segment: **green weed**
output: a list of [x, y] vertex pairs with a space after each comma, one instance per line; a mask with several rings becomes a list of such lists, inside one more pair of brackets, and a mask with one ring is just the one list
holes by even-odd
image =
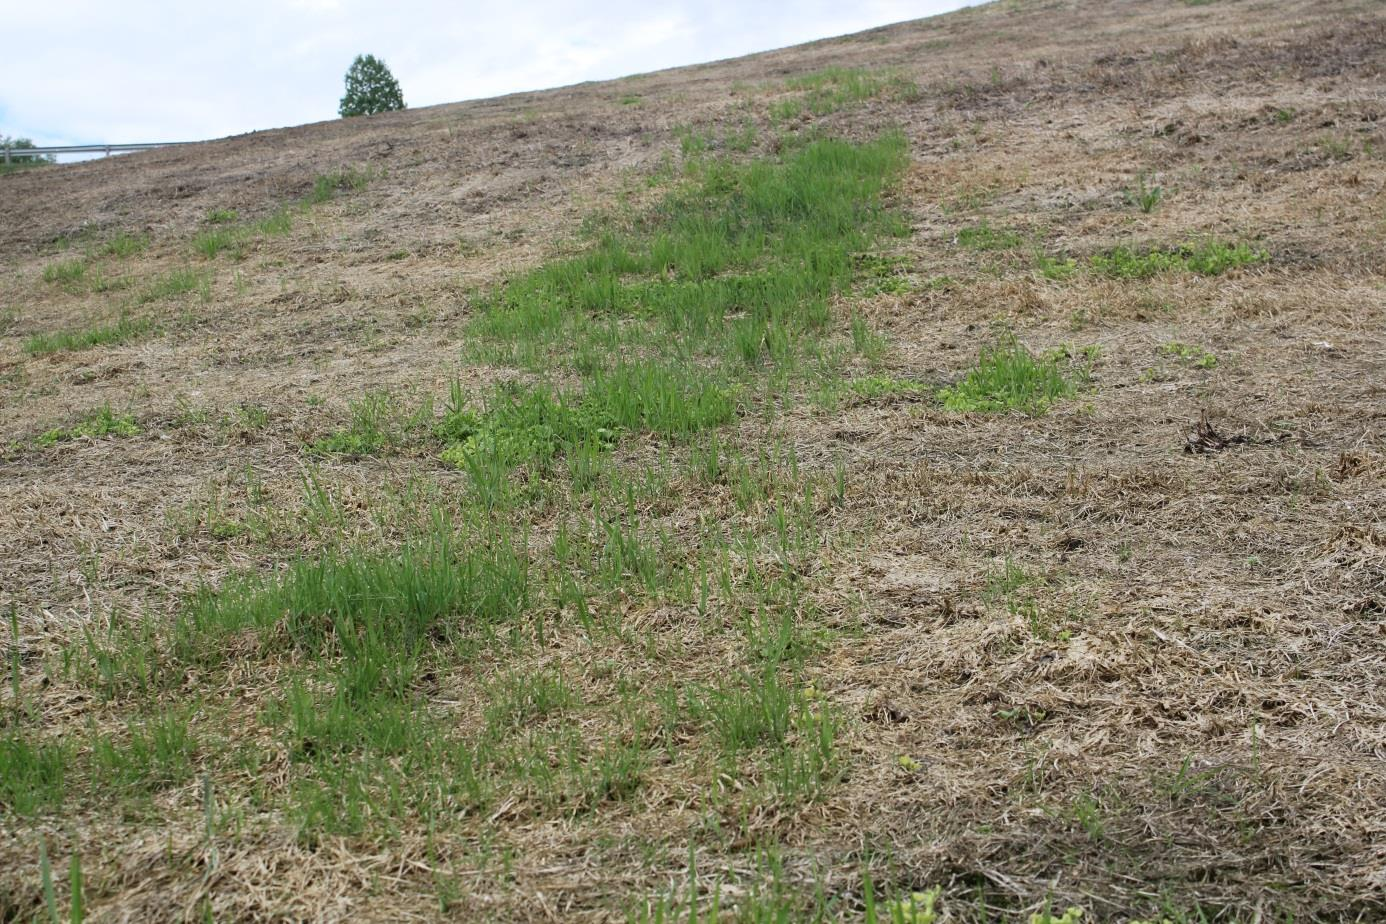
[[865, 924], [934, 924], [938, 920], [939, 912], [938, 904], [942, 894], [942, 888], [937, 886], [922, 892], [916, 891], [903, 896], [889, 899], [884, 903], [884, 918], [880, 917], [875, 902], [873, 885], [868, 877], [865, 890]]
[[87, 414], [71, 427], [51, 429], [42, 434], [37, 441], [40, 446], [51, 446], [59, 442], [85, 438], [99, 438], [107, 436], [128, 437], [136, 435], [141, 432], [131, 415], [115, 413], [109, 405], [105, 405]]
[[998, 412], [1014, 410], [1029, 414], [1043, 414], [1054, 402], [1070, 396], [1076, 391], [1077, 383], [1068, 373], [1058, 357], [1036, 357], [1013, 337], [1005, 337], [998, 345], [986, 348], [981, 352], [977, 365], [958, 383], [941, 391], [938, 396], [947, 410], [958, 412]]
[[880, 294], [890, 294], [899, 295], [906, 294], [914, 288], [909, 273], [912, 263], [909, 258], [900, 256], [860, 255], [856, 262], [856, 272], [862, 279], [863, 285], [862, 294], [868, 297]]
[[1152, 213], [1164, 197], [1163, 187], [1157, 186], [1149, 186], [1145, 174], [1141, 174], [1138, 179], [1138, 185], [1124, 191], [1124, 196], [1127, 202], [1144, 213]]
[[[1055, 916], [1047, 906], [1043, 910], [1031, 914], [1029, 918], [1029, 924], [1080, 924], [1083, 913], [1081, 908], [1074, 906], [1068, 907], [1061, 915]], [[1184, 0], [1189, 5], [1205, 5], [1213, 0]]]
[[395, 447], [399, 441], [399, 430], [397, 416], [391, 395], [385, 392], [375, 392], [349, 404], [350, 422], [349, 427], [310, 443], [309, 450], [315, 453], [360, 457], [374, 455]]
[[923, 383], [913, 380], [880, 375], [854, 378], [847, 383], [850, 390], [855, 394], [868, 400], [923, 395], [929, 390]]
[[1258, 264], [1270, 260], [1268, 251], [1254, 249], [1246, 243], [1230, 244], [1215, 240], [1189, 244], [1166, 250], [1137, 251], [1126, 247], [1117, 247], [1105, 253], [1092, 256], [1089, 263], [1092, 270], [1102, 275], [1130, 279], [1142, 279], [1169, 272], [1182, 271], [1205, 275], [1218, 275], [1231, 269]]
[[482, 412], [474, 413], [459, 405], [461, 398], [454, 396], [454, 408], [434, 427], [435, 434], [447, 443], [442, 459], [458, 468], [471, 468], [482, 459], [509, 467], [530, 463], [547, 463], [557, 455], [589, 442], [602, 448], [613, 442], [619, 425], [598, 399], [574, 399], [543, 388], [499, 388]]
[[209, 224], [233, 224], [238, 220], [239, 214], [235, 209], [215, 208], [208, 212], [205, 220]]
[[1022, 236], [1014, 230], [994, 228], [985, 221], [981, 224], [961, 229], [956, 236], [956, 242], [961, 246], [968, 249], [984, 251], [1011, 249], [1020, 246], [1023, 240]]
[[1211, 369], [1216, 367], [1218, 363], [1216, 355], [1199, 346], [1187, 344], [1177, 341], [1170, 341], [1161, 345], [1159, 351], [1162, 355], [1173, 358], [1182, 364], [1188, 365], [1203, 369]]
[[1076, 273], [1078, 268], [1077, 262], [1074, 258], [1054, 257], [1042, 254], [1037, 257], [1037, 267], [1044, 278], [1056, 281], [1066, 280]]

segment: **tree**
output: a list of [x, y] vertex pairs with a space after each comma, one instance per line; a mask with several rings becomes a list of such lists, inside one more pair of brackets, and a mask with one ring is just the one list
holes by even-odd
[[11, 164], [33, 165], [51, 163], [57, 159], [52, 155], [23, 154], [19, 152], [32, 149], [36, 147], [33, 141], [27, 138], [13, 138], [0, 134], [0, 163], [4, 162], [4, 149], [8, 148], [9, 160]]
[[346, 92], [340, 103], [339, 114], [345, 117], [405, 109], [405, 105], [400, 86], [383, 61], [371, 55], [358, 55], [345, 75]]

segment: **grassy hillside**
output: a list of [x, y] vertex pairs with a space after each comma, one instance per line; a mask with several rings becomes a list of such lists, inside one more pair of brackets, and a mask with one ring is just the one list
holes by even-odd
[[1376, 920], [1386, 910], [1386, 101], [1386, 9], [1374, 1], [1013, 0], [743, 59], [537, 93], [309, 126], [0, 177], [0, 603], [7, 655], [0, 701], [0, 920], [402, 920], [1023, 922]]

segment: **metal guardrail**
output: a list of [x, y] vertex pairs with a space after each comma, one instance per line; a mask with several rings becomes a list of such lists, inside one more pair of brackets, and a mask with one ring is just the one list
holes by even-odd
[[197, 142], [166, 142], [160, 143], [98, 144], [92, 145], [74, 145], [18, 148], [8, 145], [4, 146], [4, 163], [10, 163], [12, 154], [24, 157], [72, 153], [102, 153], [108, 156], [112, 153], [145, 150], [193, 143]]

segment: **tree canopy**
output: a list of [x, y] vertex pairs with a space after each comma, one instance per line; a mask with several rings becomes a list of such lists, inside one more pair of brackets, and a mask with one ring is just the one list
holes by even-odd
[[405, 105], [400, 85], [383, 61], [370, 54], [357, 56], [345, 75], [345, 93], [339, 107], [339, 115], [346, 117], [404, 109]]

